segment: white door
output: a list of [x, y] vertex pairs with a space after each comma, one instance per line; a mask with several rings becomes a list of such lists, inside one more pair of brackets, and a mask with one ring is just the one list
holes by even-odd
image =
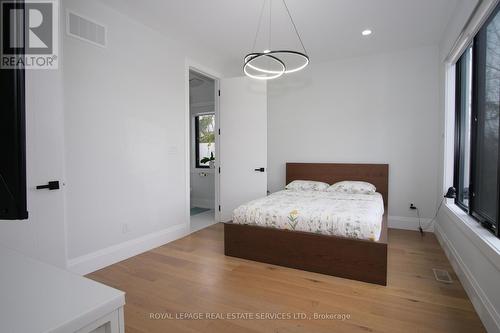
[[[54, 265], [65, 268], [66, 264], [65, 228], [64, 213], [64, 189], [63, 185], [64, 171], [64, 146], [62, 94], [62, 70], [26, 70], [26, 151], [28, 220], [0, 221], [0, 244]], [[60, 181], [61, 186], [60, 190], [35, 189], [37, 185], [44, 185], [51, 181]]]
[[221, 221], [226, 222], [232, 220], [232, 211], [240, 205], [257, 198], [266, 196], [267, 190], [267, 86], [266, 82], [243, 77], [224, 79], [220, 80], [220, 101], [219, 124], [221, 132], [220, 139], [220, 189]]

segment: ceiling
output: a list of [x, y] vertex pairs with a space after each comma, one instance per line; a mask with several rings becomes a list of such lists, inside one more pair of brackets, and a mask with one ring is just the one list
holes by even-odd
[[[466, 0], [286, 0], [288, 6], [300, 33], [312, 63], [384, 52], [440, 43], [447, 25], [458, 3]], [[227, 66], [234, 70], [241, 70], [243, 56], [250, 51], [255, 35], [263, 0], [101, 0], [106, 4], [154, 29], [158, 30], [172, 38], [199, 44], [217, 54]], [[273, 0], [272, 48], [285, 47], [299, 48], [300, 46], [284, 10], [281, 0]], [[258, 41], [258, 51], [267, 48], [268, 25], [268, 8], [263, 19], [263, 30]], [[367, 38], [360, 35], [363, 29], [373, 29], [373, 34]]]

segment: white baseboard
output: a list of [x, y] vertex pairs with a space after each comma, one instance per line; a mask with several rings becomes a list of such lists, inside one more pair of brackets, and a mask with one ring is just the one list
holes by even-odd
[[68, 270], [81, 275], [85, 275], [118, 262], [160, 246], [182, 237], [189, 233], [189, 226], [186, 224], [180, 224], [169, 228], [134, 239], [115, 245], [75, 258], [69, 260], [67, 267]]
[[453, 245], [449, 240], [446, 235], [438, 224], [435, 225], [435, 234], [439, 242], [461, 282], [463, 286], [482, 322], [488, 332], [500, 332], [500, 316], [474, 277], [473, 273], [469, 270]]
[[[414, 217], [390, 216], [388, 216], [388, 226], [389, 228], [409, 230], [419, 230], [419, 219]], [[432, 219], [426, 218], [421, 218], [421, 223], [424, 228], [424, 231], [433, 232], [434, 230], [434, 223], [429, 224]]]

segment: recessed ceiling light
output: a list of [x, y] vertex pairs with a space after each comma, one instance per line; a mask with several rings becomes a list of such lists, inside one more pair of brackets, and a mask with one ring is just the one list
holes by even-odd
[[264, 53], [269, 53], [272, 51], [268, 49], [267, 49], [262, 52]]
[[362, 30], [362, 35], [364, 36], [368, 36], [372, 34], [372, 30], [368, 29], [367, 29], [363, 31]]

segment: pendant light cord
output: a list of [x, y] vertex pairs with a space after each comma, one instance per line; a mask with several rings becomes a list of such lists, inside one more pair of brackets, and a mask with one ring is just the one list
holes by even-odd
[[285, 0], [283, 0], [283, 3], [285, 7], [291, 22], [294, 28], [296, 34], [300, 42], [305, 54], [307, 54], [307, 52], [297, 28], [293, 19], [290, 12]]
[[[289, 18], [296, 34], [303, 50], [306, 55], [307, 51], [302, 40], [292, 16], [288, 7], [285, 0], [282, 1], [287, 12]], [[265, 7], [267, 0], [263, 0], [262, 6], [260, 12], [259, 20], [257, 30], [254, 39], [252, 47], [252, 52], [256, 52], [255, 51], [256, 44], [262, 23], [264, 12]], [[272, 14], [272, 0], [269, 0], [269, 30], [268, 49], [272, 50], [271, 49], [271, 36]]]
[[272, 50], [271, 46], [272, 26], [272, 0], [269, 0], [269, 29], [268, 46], [268, 50]]
[[257, 29], [254, 40], [251, 51], [254, 52], [255, 52], [255, 48], [257, 40], [260, 30], [262, 20], [264, 12], [266, 1], [267, 0], [263, 0], [263, 2], [260, 13], [259, 21]]

